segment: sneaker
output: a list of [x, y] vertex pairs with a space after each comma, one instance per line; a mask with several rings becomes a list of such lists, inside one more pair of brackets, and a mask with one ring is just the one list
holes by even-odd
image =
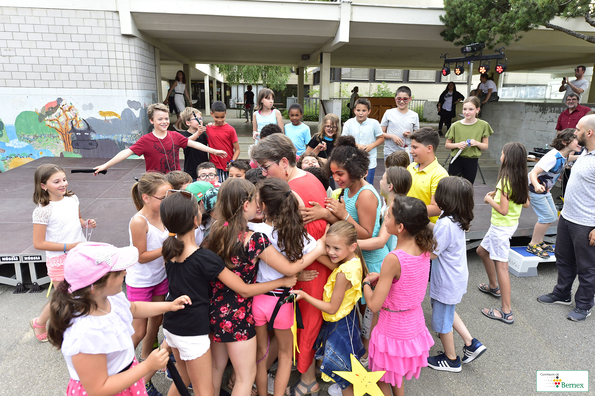
[[571, 300], [570, 298], [566, 299], [563, 299], [551, 293], [537, 297], [537, 301], [546, 304], [556, 304], [569, 305], [571, 304]]
[[446, 371], [453, 372], [460, 372], [462, 369], [460, 358], [457, 356], [456, 360], [452, 361], [453, 360], [448, 359], [445, 353], [440, 353], [439, 355], [435, 356], [428, 357], [428, 366], [436, 370]]
[[473, 338], [470, 347], [464, 346], [463, 349], [464, 355], [460, 362], [467, 364], [471, 362], [480, 356], [486, 351], [486, 347], [480, 342], [475, 338]]
[[154, 386], [150, 380], [146, 383], [145, 384], [145, 388], [148, 396], [163, 396]]
[[268, 394], [274, 394], [274, 389], [275, 377], [272, 373], [268, 373], [267, 378], [267, 388]]
[[327, 391], [330, 396], [341, 396], [343, 395], [341, 387], [336, 383], [331, 384], [327, 390]]
[[587, 317], [591, 315], [591, 309], [587, 310], [584, 310], [579, 308], [575, 308], [573, 311], [568, 314], [567, 319], [574, 321], [584, 321]]

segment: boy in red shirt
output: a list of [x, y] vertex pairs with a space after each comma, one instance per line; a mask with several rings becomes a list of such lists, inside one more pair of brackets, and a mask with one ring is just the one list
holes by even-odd
[[169, 111], [167, 107], [160, 103], [149, 105], [147, 113], [150, 121], [154, 126], [154, 131], [144, 135], [134, 144], [130, 147], [121, 151], [109, 161], [99, 166], [95, 167], [95, 174], [103, 170], [107, 169], [134, 154], [139, 156], [144, 155], [146, 166], [146, 172], [155, 171], [165, 174], [175, 170], [181, 170], [179, 162], [179, 149], [189, 147], [214, 154], [213, 158], [219, 158], [215, 156], [227, 157], [227, 153], [221, 150], [217, 150], [187, 138], [178, 133], [166, 130], [169, 126]]
[[215, 101], [211, 107], [211, 112], [214, 122], [207, 127], [206, 134], [208, 143], [211, 148], [226, 152], [227, 156], [223, 158], [211, 156], [210, 161], [215, 164], [220, 184], [229, 177], [228, 164], [236, 160], [240, 154], [240, 147], [235, 129], [225, 121], [226, 115], [226, 105], [221, 101]]

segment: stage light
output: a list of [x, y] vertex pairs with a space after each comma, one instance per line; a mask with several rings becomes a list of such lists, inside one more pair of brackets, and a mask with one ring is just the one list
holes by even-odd
[[475, 43], [464, 46], [461, 48], [461, 52], [464, 54], [474, 53], [482, 51], [485, 47], [485, 43], [481, 42], [482, 43]]
[[507, 69], [507, 61], [505, 60], [499, 60], [496, 65], [495, 70], [498, 74], [500, 74], [504, 73]]
[[458, 76], [463, 74], [465, 69], [464, 70], [464, 66], [462, 62], [459, 63], [458, 62], [454, 70], [455, 75], [457, 75]]
[[480, 74], [484, 74], [488, 72], [490, 69], [490, 61], [488, 60], [486, 61], [480, 61], [480, 66], [478, 67], [478, 71]]
[[450, 74], [450, 70], [449, 65], [445, 63], [441, 71], [442, 76], [448, 76]]

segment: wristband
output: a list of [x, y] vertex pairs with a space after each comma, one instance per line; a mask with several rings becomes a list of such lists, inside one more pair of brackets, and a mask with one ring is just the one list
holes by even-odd
[[348, 212], [347, 215], [344, 220], [345, 221], [347, 221], [350, 216], [350, 215]]
[[362, 284], [363, 286], [367, 285], [371, 287], [369, 288], [372, 288], [372, 286], [370, 282], [366, 281], [365, 280]]
[[64, 247], [63, 251], [66, 255], [66, 248], [67, 244], [65, 243], [64, 242]]

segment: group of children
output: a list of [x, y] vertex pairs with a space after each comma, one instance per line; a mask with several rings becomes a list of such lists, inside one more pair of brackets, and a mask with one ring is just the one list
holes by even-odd
[[[353, 395], [353, 386], [334, 372], [351, 370], [350, 354], [374, 371], [387, 371], [378, 384], [385, 395], [404, 395], [404, 379], [418, 378], [422, 367], [455, 372], [487, 351], [485, 346], [470, 334], [455, 309], [466, 292], [468, 277], [465, 234], [473, 219], [473, 189], [471, 175], [451, 176], [437, 161], [435, 153], [441, 141], [436, 130], [419, 127], [419, 121], [407, 107], [412, 91], [403, 86], [396, 93], [396, 107], [379, 122], [368, 118], [370, 103], [362, 97], [355, 102], [353, 118], [341, 129], [340, 119], [332, 114], [325, 116], [314, 138], [304, 131], [299, 104], [289, 109], [291, 124], [285, 125], [285, 137], [273, 106], [272, 92], [260, 91], [254, 123], [258, 148], [251, 164], [237, 159], [240, 151], [235, 132], [225, 121], [225, 105], [213, 103], [214, 124], [204, 127], [198, 111], [189, 107], [180, 114], [191, 135], [187, 138], [169, 130], [168, 110], [152, 104], [148, 113], [155, 130], [95, 170], [104, 170], [132, 154], [144, 154], [147, 171], [132, 188], [132, 199], [138, 211], [129, 222], [130, 248], [117, 249], [110, 245], [87, 242], [82, 229], [96, 227], [95, 219], [82, 220], [76, 196], [70, 192], [64, 171], [56, 165], [41, 165], [35, 172], [34, 248], [47, 250], [49, 276], [56, 288], [50, 304], [30, 323], [38, 339], [62, 349], [71, 377], [67, 394], [159, 394], [149, 379], [164, 366], [171, 351], [182, 380], [200, 395], [218, 395], [226, 363], [231, 360], [234, 371], [229, 384], [233, 395], [259, 394], [290, 395], [318, 394], [313, 361], [298, 364], [302, 379], [289, 386], [294, 349], [321, 362], [318, 367], [325, 381], [334, 381], [329, 394]], [[528, 205], [530, 192], [527, 181], [526, 150], [519, 142], [504, 145], [496, 189], [483, 200], [493, 208], [490, 228], [477, 251], [486, 268], [488, 282], [479, 285], [479, 290], [502, 299], [502, 307], [481, 310], [486, 317], [513, 324], [507, 263], [510, 244], [522, 207]], [[476, 117], [480, 105], [473, 96], [464, 102], [464, 120], [453, 124], [447, 135], [446, 148], [459, 151], [466, 170], [487, 146], [491, 128]], [[178, 150], [187, 146], [212, 153], [211, 161], [199, 164], [194, 176], [179, 170]], [[300, 310], [309, 321], [313, 312], [324, 320], [312, 335], [314, 355], [304, 352], [305, 338], [293, 332], [300, 323]], [[422, 304], [429, 280], [433, 330], [439, 334], [445, 353], [428, 356], [434, 342], [425, 324]], [[373, 186], [376, 147], [384, 140], [386, 170], [380, 182], [380, 195]], [[555, 165], [577, 147], [571, 131], [556, 140]], [[548, 162], [530, 174], [533, 195], [549, 191], [540, 171], [558, 170]], [[462, 360], [455, 351], [453, 327], [464, 340]], [[307, 190], [328, 190], [327, 196], [312, 202]], [[307, 284], [321, 274], [320, 290], [294, 286]], [[161, 324], [165, 340], [156, 348], [154, 344]], [[283, 152], [282, 157], [265, 159], [269, 144], [273, 153]], [[272, 378], [267, 371], [277, 359], [277, 373]], [[139, 364], [133, 350], [143, 341]], [[209, 148], [195, 140], [205, 134]], [[321, 232], [314, 235], [314, 222], [322, 224]], [[168, 395], [179, 394], [172, 385]], [[125, 278], [126, 296], [121, 291]], [[306, 185], [295, 184], [302, 177]]]

